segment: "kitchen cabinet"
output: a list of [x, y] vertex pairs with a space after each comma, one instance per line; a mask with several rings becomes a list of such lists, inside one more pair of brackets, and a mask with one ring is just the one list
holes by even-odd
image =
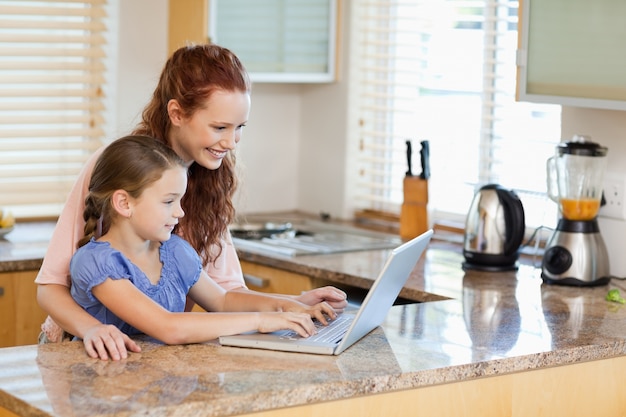
[[623, 23], [623, 17], [626, 13], [626, 2], [607, 0], [586, 1], [582, 0], [556, 0], [552, 1], [520, 0], [519, 5], [517, 70], [518, 74], [517, 97], [519, 101], [543, 102], [570, 106], [620, 110], [626, 110], [626, 79], [623, 75], [626, 71], [626, 56], [623, 52], [623, 46], [626, 42], [626, 27]]
[[18, 272], [6, 272], [0, 273], [0, 347], [37, 344], [40, 327], [47, 315], [39, 306], [36, 299], [37, 286], [34, 281], [38, 271], [22, 271]]
[[241, 261], [241, 265], [244, 273], [244, 279], [249, 289], [264, 292], [284, 294], [299, 294], [303, 291], [307, 291], [313, 289], [313, 282], [311, 278], [307, 276], [262, 265], [245, 261]]
[[303, 83], [316, 83], [331, 82], [335, 80], [337, 16], [337, 0], [210, 0], [209, 5], [209, 36], [211, 41], [234, 51], [243, 62], [250, 74], [251, 79], [256, 82]]
[[168, 45], [170, 53], [187, 44], [213, 42], [232, 49], [243, 62], [253, 82], [298, 83], [320, 83], [331, 82], [336, 79], [339, 11], [341, 7], [340, 0], [312, 0], [308, 1], [278, 0], [189, 0], [183, 1], [169, 0]]

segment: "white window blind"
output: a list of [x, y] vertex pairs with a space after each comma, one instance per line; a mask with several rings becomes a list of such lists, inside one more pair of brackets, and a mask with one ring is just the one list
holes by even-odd
[[103, 143], [103, 100], [105, 44], [105, 0], [88, 0], [42, 1], [20, 0], [0, 2], [0, 207], [8, 208], [17, 217], [31, 217], [54, 216], [58, 214], [77, 175], [89, 155]]
[[354, 50], [353, 102], [356, 109], [355, 137], [359, 144], [357, 167], [356, 208], [397, 214], [403, 199], [402, 184], [407, 167], [405, 140], [411, 140], [413, 145], [413, 174], [420, 174], [419, 144], [423, 140], [429, 140], [431, 159], [431, 177], [429, 181], [429, 208], [435, 220], [447, 219], [463, 222], [476, 188], [491, 182], [516, 190], [524, 205], [528, 225], [554, 224], [556, 205], [546, 199], [545, 163], [560, 139], [560, 106], [515, 102], [515, 91], [518, 1], [485, 0], [434, 0], [372, 1], [356, 0], [353, 4], [352, 34]]

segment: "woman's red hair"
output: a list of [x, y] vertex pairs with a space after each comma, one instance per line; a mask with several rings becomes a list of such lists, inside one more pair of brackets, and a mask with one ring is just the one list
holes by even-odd
[[[167, 108], [168, 102], [172, 99], [176, 99], [186, 117], [191, 117], [211, 96], [217, 90], [249, 93], [251, 88], [249, 77], [240, 60], [228, 49], [212, 44], [203, 44], [183, 47], [174, 52], [166, 63], [152, 98], [142, 113], [142, 120], [132, 134], [148, 135], [161, 140], [170, 146], [168, 135], [171, 126]], [[209, 170], [194, 162], [189, 169], [188, 189], [181, 203], [186, 215], [180, 219], [178, 232], [193, 246], [202, 258], [205, 265], [213, 261], [220, 255], [222, 248], [219, 244], [235, 214], [232, 198], [237, 186], [237, 180], [235, 170], [235, 155], [231, 152], [224, 159], [220, 167], [215, 170]]]

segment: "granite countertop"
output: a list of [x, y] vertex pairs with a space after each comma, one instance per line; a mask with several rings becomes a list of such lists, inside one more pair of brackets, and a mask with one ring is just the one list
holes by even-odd
[[[584, 288], [545, 285], [541, 281], [540, 270], [531, 264], [521, 264], [518, 272], [490, 273], [461, 270], [461, 249], [435, 238], [413, 272], [402, 296], [427, 302], [394, 306], [382, 326], [336, 357], [221, 347], [213, 343], [178, 346], [165, 346], [146, 340], [141, 341], [143, 352], [117, 363], [88, 359], [80, 342], [0, 349], [0, 405], [20, 414], [47, 416], [167, 415], [206, 416], [232, 415], [452, 382], [621, 356], [626, 352], [626, 306], [604, 301], [608, 289], [626, 287], [622, 282], [615, 280], [607, 286]], [[248, 253], [240, 253], [243, 259], [349, 285], [367, 287], [382, 266], [388, 250], [377, 250], [330, 255], [284, 258]]]
[[40, 267], [54, 229], [55, 222], [25, 222], [23, 223], [16, 223], [13, 230], [0, 238], [0, 272], [11, 272], [33, 270], [38, 270]]

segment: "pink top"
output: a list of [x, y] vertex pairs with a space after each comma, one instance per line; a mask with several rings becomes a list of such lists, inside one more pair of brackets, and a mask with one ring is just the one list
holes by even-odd
[[[96, 160], [103, 151], [104, 147], [95, 152], [86, 163], [72, 189], [68, 197], [65, 205], [59, 217], [40, 270], [35, 280], [36, 284], [58, 284], [70, 287], [70, 279], [69, 268], [70, 260], [75, 251], [79, 239], [83, 236], [85, 223], [83, 219], [84, 201], [88, 191], [88, 185]], [[214, 262], [204, 266], [205, 272], [217, 283], [226, 290], [245, 287], [240, 263], [230, 235], [226, 234], [223, 240], [223, 249], [219, 258]], [[60, 341], [63, 331], [49, 316], [42, 325], [42, 330], [52, 342]]]

